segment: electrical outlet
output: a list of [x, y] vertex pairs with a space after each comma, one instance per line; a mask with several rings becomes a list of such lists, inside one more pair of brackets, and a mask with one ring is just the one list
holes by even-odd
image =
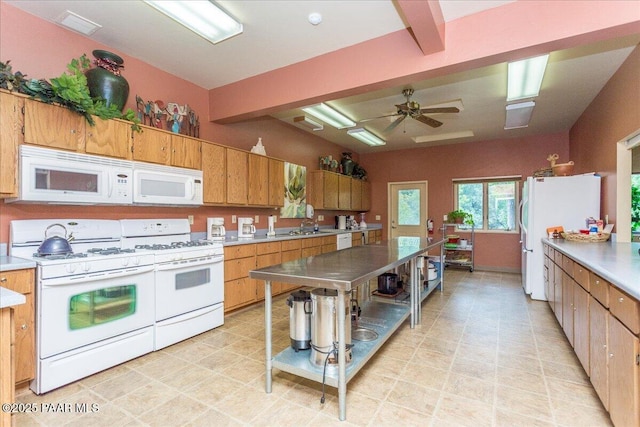
[[231, 218], [232, 223], [235, 224], [237, 222], [237, 218], [236, 215], [232, 215]]
[[445, 223], [448, 219], [448, 217], [445, 213], [445, 215], [443, 215], [443, 221], [445, 221]]
[[381, 221], [381, 216], [380, 215], [376, 215], [375, 218], [375, 220], [379, 221], [380, 219]]
[[259, 223], [259, 215], [255, 215], [255, 222], [256, 224]]
[[273, 215], [274, 221], [274, 223], [277, 223], [278, 217], [277, 215]]
[[192, 215], [188, 215], [188, 221], [190, 225], [193, 225], [194, 223], [194, 216]]
[[324, 215], [318, 215], [318, 221], [324, 221]]

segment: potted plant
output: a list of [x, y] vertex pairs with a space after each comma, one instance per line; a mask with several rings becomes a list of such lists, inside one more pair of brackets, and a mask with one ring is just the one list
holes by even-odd
[[460, 224], [464, 223], [471, 224], [472, 222], [472, 215], [462, 210], [457, 209], [452, 211], [447, 214], [447, 221], [450, 223]]

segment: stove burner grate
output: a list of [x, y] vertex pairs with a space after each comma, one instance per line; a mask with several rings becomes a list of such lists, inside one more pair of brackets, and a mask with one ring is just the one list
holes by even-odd
[[182, 241], [178, 242], [172, 242], [169, 244], [139, 244], [134, 246], [135, 249], [154, 250], [166, 250], [186, 248], [195, 247], [207, 246], [212, 244], [211, 242], [201, 241]]
[[107, 248], [92, 248], [87, 250], [87, 252], [92, 254], [107, 255], [126, 253], [133, 253], [136, 251], [133, 249], [123, 249], [116, 247], [111, 247]]
[[48, 260], [58, 260], [67, 259], [84, 258], [88, 256], [86, 253], [79, 253], [57, 254], [44, 254], [34, 253], [32, 257], [36, 258]]

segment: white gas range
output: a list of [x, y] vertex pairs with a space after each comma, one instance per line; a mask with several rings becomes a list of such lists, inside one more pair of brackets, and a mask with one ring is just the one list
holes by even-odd
[[155, 306], [155, 349], [157, 350], [222, 325], [224, 321], [224, 255], [223, 246], [220, 242], [190, 241], [190, 226], [187, 219], [134, 219], [121, 221], [122, 249], [135, 249], [136, 253], [153, 253], [155, 258], [156, 301]]
[[[36, 260], [36, 379], [30, 384], [33, 391], [40, 394], [126, 361], [185, 339], [223, 324], [223, 252], [221, 244], [190, 242], [188, 220], [122, 220], [55, 219], [14, 221], [10, 225], [10, 255]], [[70, 242], [73, 253], [53, 256], [39, 256], [37, 252], [48, 227], [55, 223], [63, 225], [68, 236], [74, 237]], [[163, 244], [165, 249], [132, 247], [141, 242]], [[47, 237], [57, 234], [52, 231]]]

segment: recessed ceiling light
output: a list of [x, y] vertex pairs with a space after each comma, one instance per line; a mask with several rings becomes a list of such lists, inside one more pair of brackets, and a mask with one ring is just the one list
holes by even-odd
[[102, 26], [90, 20], [68, 10], [55, 19], [56, 23], [67, 28], [85, 35], [91, 35], [99, 29], [103, 27]]
[[506, 105], [506, 117], [504, 129], [506, 130], [527, 127], [531, 118], [535, 103], [534, 101], [528, 101], [515, 104]]

